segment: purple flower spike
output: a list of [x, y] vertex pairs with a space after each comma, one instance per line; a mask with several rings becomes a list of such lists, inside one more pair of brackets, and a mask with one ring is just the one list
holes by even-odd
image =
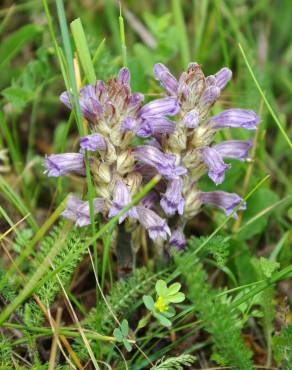
[[186, 127], [190, 128], [194, 128], [198, 127], [199, 123], [199, 115], [197, 111], [193, 110], [191, 111], [186, 113], [186, 115], [184, 117], [183, 121], [186, 126]]
[[183, 167], [174, 165], [176, 159], [174, 155], [166, 154], [162, 152], [157, 148], [149, 145], [143, 145], [145, 146], [140, 146], [134, 149], [133, 152], [135, 159], [140, 161], [155, 168], [161, 175], [167, 177], [165, 178], [173, 179], [177, 178], [182, 175], [186, 174], [187, 170]]
[[218, 114], [211, 118], [211, 124], [212, 128], [217, 129], [228, 127], [235, 128], [242, 128], [250, 130], [256, 129], [257, 125], [260, 121], [260, 119], [254, 111], [241, 109], [228, 109]]
[[174, 247], [178, 250], [184, 250], [186, 246], [186, 242], [187, 243], [183, 232], [181, 228], [177, 228], [177, 229], [173, 231], [169, 240], [169, 245]]
[[143, 106], [139, 112], [138, 111], [138, 116], [143, 119], [154, 116], [161, 115], [168, 115], [172, 116], [176, 114], [180, 110], [178, 102], [175, 98], [171, 97], [166, 98], [158, 99], [157, 99], [150, 102]]
[[160, 204], [162, 208], [167, 215], [174, 215], [176, 211], [181, 215], [183, 214], [185, 201], [184, 200], [181, 193], [182, 193], [182, 180], [180, 179], [176, 179], [174, 180], [173, 180], [169, 183], [165, 193], [162, 198], [160, 202]]
[[101, 134], [96, 133], [94, 134], [93, 134], [80, 138], [80, 145], [81, 149], [91, 151], [102, 150], [106, 150], [107, 147], [106, 142], [104, 138]]
[[154, 240], [158, 238], [159, 237], [163, 239], [167, 239], [167, 235], [171, 234], [170, 230], [165, 220], [160, 217], [153, 211], [149, 209], [142, 206], [137, 206], [136, 209], [137, 209], [138, 217], [139, 221], [142, 225], [148, 232], [149, 233], [149, 237]]
[[[91, 223], [90, 214], [90, 207], [88, 201], [82, 201], [74, 196], [69, 196], [66, 208], [61, 214], [65, 218], [75, 221], [75, 225], [80, 227], [88, 225]], [[98, 213], [103, 211], [104, 207], [104, 200], [100, 198], [93, 199], [94, 214]]]
[[170, 95], [174, 95], [177, 93], [178, 83], [175, 77], [172, 75], [167, 67], [160, 63], [158, 63], [154, 65], [154, 74], [155, 78], [159, 81], [161, 85]]
[[[209, 204], [222, 209], [228, 217], [232, 212], [242, 201], [242, 198], [238, 195], [235, 193], [229, 193], [222, 191], [215, 191], [213, 192], [201, 192], [199, 193], [199, 197], [202, 203]], [[239, 210], [245, 210], [246, 208], [246, 204], [244, 201], [239, 208]], [[233, 216], [233, 217], [237, 217], [236, 212]]]
[[216, 185], [221, 184], [224, 180], [224, 176], [225, 170], [229, 169], [232, 166], [228, 164], [225, 164], [221, 156], [214, 148], [210, 147], [204, 147], [202, 150], [202, 158], [204, 162], [208, 168], [208, 176], [213, 180]]
[[130, 80], [130, 73], [128, 68], [124, 67], [125, 68], [120, 69], [118, 76], [118, 82], [123, 85], [127, 85], [128, 87]]
[[142, 120], [140, 127], [136, 132], [138, 136], [143, 137], [148, 137], [152, 135], [161, 134], [168, 134], [172, 133], [175, 129], [175, 123], [163, 117], [157, 117], [153, 116], [155, 117], [148, 117], [147, 119], [143, 120]]
[[229, 141], [225, 141], [215, 145], [213, 147], [223, 158], [236, 159], [243, 161], [247, 159], [248, 157], [249, 150], [250, 150], [253, 144], [253, 140], [231, 140]]
[[220, 90], [224, 89], [224, 88], [231, 79], [232, 77], [232, 71], [229, 69], [225, 67], [221, 69], [215, 74], [216, 86], [217, 86], [221, 89]]
[[53, 154], [45, 157], [45, 162], [46, 172], [49, 177], [55, 177], [62, 176], [70, 172], [74, 172], [84, 176], [85, 172], [85, 168], [83, 154], [79, 153], [65, 153], [63, 154]]
[[[118, 180], [115, 185], [114, 191], [113, 198], [112, 206], [109, 211], [108, 217], [112, 218], [116, 215], [125, 207], [131, 202], [131, 197], [128, 189], [126, 185], [122, 180]], [[119, 223], [122, 223], [125, 219], [125, 218], [129, 216], [134, 218], [138, 218], [136, 207], [132, 207], [131, 209], [124, 214], [119, 218]]]

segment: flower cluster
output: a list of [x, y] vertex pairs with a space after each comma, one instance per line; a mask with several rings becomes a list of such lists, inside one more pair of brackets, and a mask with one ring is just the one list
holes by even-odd
[[[126, 219], [135, 228], [142, 227], [147, 230], [150, 238], [154, 240], [158, 238], [169, 239], [168, 243], [180, 249], [185, 246], [183, 228], [187, 221], [199, 212], [203, 204], [208, 204], [220, 208], [228, 215], [243, 201], [237, 194], [220, 191], [206, 192], [198, 190], [198, 180], [206, 173], [216, 185], [223, 182], [225, 171], [230, 168], [230, 164], [225, 164], [224, 159], [237, 159], [243, 162], [248, 156], [248, 152], [252, 145], [252, 140], [232, 140], [214, 144], [213, 139], [217, 131], [226, 127], [254, 130], [259, 122], [259, 118], [253, 111], [240, 109], [229, 109], [209, 118], [210, 110], [232, 75], [230, 69], [224, 68], [214, 75], [205, 77], [199, 65], [192, 62], [177, 80], [163, 64], [154, 65], [154, 75], [166, 92], [166, 96], [143, 104], [144, 96], [140, 93], [132, 93], [130, 86], [130, 74], [128, 68], [122, 68], [117, 77], [110, 80], [107, 84], [100, 80], [94, 85], [88, 85], [80, 90], [80, 106], [83, 117], [89, 122], [90, 135], [80, 138], [80, 153], [53, 154], [46, 157], [45, 162], [48, 176], [62, 176], [72, 172], [85, 177], [85, 167], [84, 152], [88, 153], [90, 169], [97, 196], [93, 202], [95, 214], [102, 213], [105, 218], [111, 218], [120, 212], [155, 174], [161, 174], [161, 180], [154, 190], [147, 194], [138, 205], [134, 206], [120, 218], [120, 224]], [[71, 195], [63, 216], [75, 221], [77, 227], [90, 224], [89, 204]], [[64, 92], [59, 99], [71, 110], [71, 105], [68, 93]], [[167, 223], [167, 218], [175, 218], [176, 227], [171, 231]], [[140, 138], [142, 145], [133, 145], [136, 137]], [[244, 209], [246, 204], [242, 203], [240, 209]]]

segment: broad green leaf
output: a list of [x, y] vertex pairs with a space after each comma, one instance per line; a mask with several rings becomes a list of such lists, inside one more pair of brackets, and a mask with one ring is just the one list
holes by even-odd
[[144, 295], [143, 297], [143, 301], [147, 309], [151, 311], [154, 309], [154, 301], [152, 297], [147, 295]]
[[123, 336], [127, 336], [129, 332], [129, 330], [128, 321], [125, 319], [124, 319], [121, 324], [121, 329]]
[[163, 297], [167, 296], [168, 293], [168, 289], [165, 281], [162, 280], [158, 280], [156, 283], [155, 288], [158, 295]]
[[120, 329], [119, 328], [115, 328], [113, 333], [114, 337], [118, 340], [116, 341], [122, 342], [123, 340], [123, 335]]
[[123, 341], [123, 343], [127, 351], [130, 352], [132, 349], [132, 347], [128, 340], [124, 338]]
[[157, 313], [154, 313], [154, 315], [159, 321], [163, 326], [170, 327], [172, 325], [171, 321], [166, 318], [166, 317], [161, 314]]

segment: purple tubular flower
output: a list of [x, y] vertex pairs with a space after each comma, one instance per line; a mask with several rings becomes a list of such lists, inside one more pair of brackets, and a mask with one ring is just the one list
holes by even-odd
[[229, 69], [225, 67], [221, 69], [215, 74], [216, 85], [220, 88], [221, 91], [225, 87], [232, 77], [232, 71]]
[[130, 94], [128, 108], [128, 112], [130, 112], [134, 111], [139, 108], [141, 104], [144, 99], [144, 95], [140, 93], [133, 93], [131, 96]]
[[159, 199], [158, 193], [152, 190], [143, 198], [141, 202], [144, 207], [147, 208], [152, 208]]
[[[131, 197], [128, 189], [126, 185], [122, 180], [118, 180], [115, 185], [114, 191], [113, 198], [112, 206], [109, 211], [108, 217], [112, 218], [116, 215], [131, 202]], [[119, 223], [122, 223], [125, 219], [125, 218], [129, 216], [134, 218], [138, 218], [136, 207], [132, 207], [131, 209], [124, 214], [119, 218]]]
[[185, 201], [184, 200], [181, 193], [182, 193], [182, 180], [180, 179], [173, 179], [168, 185], [165, 193], [162, 198], [160, 202], [160, 204], [162, 208], [167, 215], [174, 215], [176, 211], [181, 215], [183, 214]]
[[180, 109], [178, 102], [176, 98], [170, 97], [166, 97], [168, 98], [157, 99], [150, 102], [143, 106], [138, 113], [138, 116], [143, 119], [159, 115], [168, 115], [172, 116], [176, 114]]
[[[82, 201], [74, 196], [70, 196], [68, 199], [67, 205], [65, 209], [61, 214], [65, 218], [75, 221], [75, 225], [80, 227], [88, 225], [91, 223], [90, 214], [90, 207], [88, 201]], [[103, 211], [104, 207], [104, 200], [101, 198], [94, 198], [93, 201], [94, 214], [98, 213]]]
[[199, 115], [197, 111], [193, 110], [191, 111], [186, 113], [183, 119], [184, 124], [189, 128], [194, 128], [198, 127], [199, 121]]
[[214, 148], [210, 147], [204, 147], [202, 150], [202, 158], [204, 162], [208, 168], [208, 176], [213, 180], [216, 185], [220, 184], [224, 181], [224, 177], [225, 171], [231, 167], [231, 165], [227, 164], [225, 164], [221, 156]]
[[138, 217], [139, 221], [142, 225], [148, 232], [149, 233], [149, 237], [154, 240], [159, 237], [165, 240], [168, 237], [166, 236], [171, 234], [170, 230], [165, 220], [160, 217], [153, 211], [149, 209], [142, 206], [137, 206], [136, 209], [137, 209]]
[[121, 69], [120, 70], [118, 76], [118, 81], [120, 84], [128, 86], [130, 81], [130, 73], [128, 68], [124, 67]]
[[[100, 103], [97, 98], [96, 93], [96, 86], [98, 85], [88, 85], [83, 87], [80, 91], [80, 98], [79, 96], [80, 107], [82, 114], [88, 121], [93, 122], [95, 121], [97, 116], [98, 116], [102, 113], [103, 109]], [[69, 109], [72, 109], [69, 97], [68, 92], [63, 92], [60, 97], [61, 102], [65, 104]]]
[[181, 228], [178, 228], [172, 232], [169, 241], [169, 245], [174, 247], [178, 250], [182, 250], [185, 249], [187, 243], [183, 232]]
[[49, 177], [55, 177], [62, 176], [70, 172], [74, 172], [84, 176], [85, 172], [85, 168], [83, 154], [79, 153], [65, 153], [63, 154], [53, 154], [45, 157], [45, 162], [46, 172]]
[[155, 117], [147, 117], [147, 119], [142, 120], [140, 127], [136, 132], [138, 136], [143, 137], [148, 137], [152, 135], [161, 134], [167, 134], [172, 133], [175, 129], [175, 123], [171, 121], [166, 118], [157, 116], [153, 116]]
[[[209, 204], [222, 209], [228, 217], [232, 212], [242, 201], [242, 198], [238, 195], [235, 193], [229, 193], [222, 191], [216, 191], [212, 192], [202, 192], [198, 193], [200, 198], [201, 202], [205, 204]], [[239, 208], [239, 210], [245, 210], [246, 208], [246, 204], [244, 201]], [[237, 217], [236, 212], [233, 216], [233, 217]]]
[[122, 132], [133, 131], [135, 130], [137, 125], [137, 121], [134, 118], [130, 117], [126, 117], [121, 124], [121, 130]]
[[161, 63], [158, 63], [154, 65], [154, 74], [155, 78], [159, 81], [162, 87], [166, 90], [168, 94], [172, 95], [176, 95], [178, 86], [178, 83], [176, 79], [170, 72], [168, 68]]
[[106, 150], [107, 147], [106, 142], [104, 138], [101, 134], [96, 133], [94, 134], [93, 134], [80, 138], [80, 145], [81, 149], [91, 151], [102, 150]]
[[200, 99], [200, 105], [202, 105], [204, 107], [209, 107], [213, 105], [218, 98], [220, 94], [220, 89], [216, 86], [211, 86], [207, 88], [206, 88], [202, 95]]
[[228, 109], [216, 115], [211, 118], [211, 128], [218, 129], [227, 127], [236, 128], [242, 128], [250, 130], [256, 129], [257, 125], [260, 121], [260, 119], [254, 111], [241, 109]]
[[175, 165], [175, 156], [170, 154], [166, 154], [162, 152], [157, 148], [149, 145], [140, 146], [135, 148], [133, 152], [135, 159], [140, 161], [153, 167], [163, 176], [167, 178], [173, 179], [177, 178], [182, 175], [186, 174], [187, 170], [183, 167]]
[[251, 148], [253, 144], [253, 140], [232, 140], [228, 141], [225, 141], [215, 145], [213, 145], [213, 147], [223, 158], [236, 159], [243, 161], [247, 159], [248, 157], [248, 153]]

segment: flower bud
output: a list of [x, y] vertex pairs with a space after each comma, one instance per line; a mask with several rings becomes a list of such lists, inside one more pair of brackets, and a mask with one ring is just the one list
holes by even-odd
[[135, 160], [133, 155], [132, 154], [131, 150], [128, 150], [123, 152], [117, 156], [117, 170], [119, 174], [123, 175], [127, 173], [132, 171], [134, 168], [134, 164]]

